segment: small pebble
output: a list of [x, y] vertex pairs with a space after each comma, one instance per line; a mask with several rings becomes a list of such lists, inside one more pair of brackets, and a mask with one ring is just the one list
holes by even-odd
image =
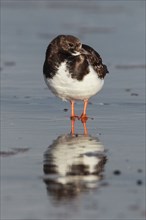
[[142, 185], [143, 184], [142, 180], [137, 180], [137, 185]]
[[132, 89], [129, 88], [125, 89], [126, 92], [130, 92], [131, 90]]
[[120, 170], [116, 170], [112, 173], [115, 175], [120, 175], [121, 173], [121, 171]]
[[137, 171], [138, 173], [142, 173], [142, 169], [138, 169]]
[[138, 96], [140, 94], [136, 93], [131, 93], [131, 96]]

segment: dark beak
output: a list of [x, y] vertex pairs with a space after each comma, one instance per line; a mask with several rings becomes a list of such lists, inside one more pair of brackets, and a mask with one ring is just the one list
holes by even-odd
[[89, 54], [88, 51], [87, 51], [83, 48], [81, 48], [80, 51], [81, 54], [88, 55]]

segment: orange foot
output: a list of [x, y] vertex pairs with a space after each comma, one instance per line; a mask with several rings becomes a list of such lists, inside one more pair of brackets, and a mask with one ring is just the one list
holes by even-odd
[[70, 119], [74, 121], [77, 119], [79, 120], [81, 118], [79, 116], [75, 115], [71, 116], [70, 115]]
[[86, 114], [82, 114], [80, 117], [80, 119], [82, 123], [86, 123], [87, 119], [88, 121], [88, 116]]

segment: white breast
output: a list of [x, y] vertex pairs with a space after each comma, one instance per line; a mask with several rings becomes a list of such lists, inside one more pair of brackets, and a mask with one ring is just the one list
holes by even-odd
[[66, 62], [63, 63], [62, 62], [57, 73], [52, 79], [49, 78], [45, 79], [46, 82], [48, 86], [54, 94], [64, 100], [81, 100], [88, 99], [92, 96], [99, 92], [103, 86], [104, 82], [104, 80], [99, 78], [97, 74], [91, 66], [89, 66], [90, 72], [90, 73], [84, 76], [83, 80], [80, 81], [71, 77], [71, 75], [66, 68]]

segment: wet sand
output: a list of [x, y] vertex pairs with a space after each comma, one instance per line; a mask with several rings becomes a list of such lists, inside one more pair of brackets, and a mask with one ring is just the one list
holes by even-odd
[[[1, 44], [1, 147], [0, 155], [1, 163], [1, 220], [12, 220], [77, 219], [146, 219], [145, 200], [145, 59], [144, 38], [145, 16], [144, 1], [18, 1], [2, 1]], [[46, 48], [51, 39], [62, 32], [79, 36], [83, 42], [92, 46], [100, 53], [110, 72], [106, 77], [104, 87], [100, 93], [91, 99], [88, 108], [88, 115], [92, 118], [87, 121], [89, 136], [83, 136], [83, 127], [80, 121], [76, 121], [75, 126], [76, 134], [73, 138], [70, 134], [70, 108], [69, 103], [63, 102], [52, 95], [45, 85], [42, 73], [42, 69]], [[82, 113], [83, 103], [76, 102], [76, 114]]]

